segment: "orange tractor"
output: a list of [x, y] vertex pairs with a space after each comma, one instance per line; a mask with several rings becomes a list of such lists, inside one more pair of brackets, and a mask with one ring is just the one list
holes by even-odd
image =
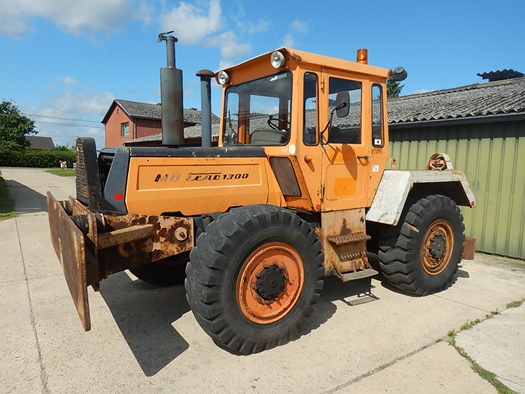
[[[366, 50], [359, 50], [356, 63], [286, 48], [267, 53], [215, 73], [200, 71], [204, 95], [202, 137], [204, 147], [185, 146], [182, 113], [182, 72], [175, 67], [175, 38], [163, 33], [159, 39], [167, 42], [168, 66], [161, 69], [163, 146], [103, 148], [97, 156], [94, 140], [80, 137], [77, 142], [77, 197], [59, 202], [48, 192], [48, 209], [52, 241], [85, 330], [91, 327], [87, 291], [88, 285], [97, 291], [101, 281], [112, 274], [128, 269], [143, 281], [164, 285], [184, 281], [188, 302], [198, 323], [216, 342], [236, 353], [251, 354], [289, 341], [313, 311], [322, 289], [324, 276], [335, 275], [352, 286], [379, 273], [369, 263], [367, 252], [377, 252], [383, 277], [398, 289], [420, 296], [440, 291], [452, 282], [462, 255], [464, 226], [458, 205], [473, 207], [476, 202], [463, 173], [455, 170], [446, 154], [433, 155], [426, 170], [391, 170], [387, 116], [386, 81], [390, 77], [401, 79], [407, 75], [401, 67], [393, 71], [368, 65]], [[213, 75], [222, 88], [222, 104], [217, 146], [211, 146], [209, 83]]]

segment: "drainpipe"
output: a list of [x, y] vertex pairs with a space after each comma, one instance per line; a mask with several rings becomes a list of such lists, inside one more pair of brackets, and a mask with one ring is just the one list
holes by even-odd
[[161, 104], [162, 145], [184, 145], [184, 140], [183, 100], [182, 70], [176, 69], [175, 56], [175, 43], [179, 39], [168, 35], [174, 31], [164, 32], [159, 34], [157, 42], [166, 41], [167, 67], [160, 68]]
[[210, 82], [212, 77], [214, 77], [214, 73], [212, 71], [204, 69], [197, 72], [196, 74], [201, 80], [201, 141], [202, 147], [211, 147], [212, 134], [211, 119], [211, 89]]

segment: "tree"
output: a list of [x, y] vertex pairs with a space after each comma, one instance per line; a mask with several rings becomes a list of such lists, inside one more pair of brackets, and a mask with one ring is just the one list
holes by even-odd
[[15, 103], [3, 100], [0, 104], [0, 146], [12, 150], [18, 150], [26, 148], [30, 145], [26, 138], [26, 135], [33, 135], [38, 134], [34, 121], [27, 117], [22, 115]]
[[398, 97], [402, 90], [404, 86], [405, 85], [399, 85], [399, 82], [396, 81], [392, 78], [388, 78], [387, 81], [387, 97], [389, 98], [394, 97]]

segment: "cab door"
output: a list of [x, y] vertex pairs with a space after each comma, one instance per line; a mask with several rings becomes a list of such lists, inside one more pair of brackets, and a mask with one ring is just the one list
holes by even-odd
[[370, 116], [370, 110], [366, 105], [364, 94], [368, 86], [367, 82], [332, 70], [328, 73], [323, 69], [323, 84], [320, 109], [321, 121], [326, 126], [321, 132], [323, 181], [323, 191], [322, 210], [326, 211], [366, 207], [368, 202], [368, 184], [370, 161], [370, 133], [365, 130], [367, 124], [366, 116]]

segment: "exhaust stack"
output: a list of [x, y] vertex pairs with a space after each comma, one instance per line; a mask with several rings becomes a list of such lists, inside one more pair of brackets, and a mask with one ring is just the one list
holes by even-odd
[[174, 31], [164, 32], [159, 34], [157, 42], [166, 41], [167, 67], [160, 68], [161, 104], [162, 145], [184, 145], [183, 95], [182, 70], [176, 69], [175, 56], [175, 43], [179, 39], [168, 35]]
[[211, 147], [212, 136], [211, 119], [211, 91], [210, 82], [214, 75], [213, 71], [207, 70], [199, 70], [196, 74], [201, 80], [201, 143], [202, 147]]

